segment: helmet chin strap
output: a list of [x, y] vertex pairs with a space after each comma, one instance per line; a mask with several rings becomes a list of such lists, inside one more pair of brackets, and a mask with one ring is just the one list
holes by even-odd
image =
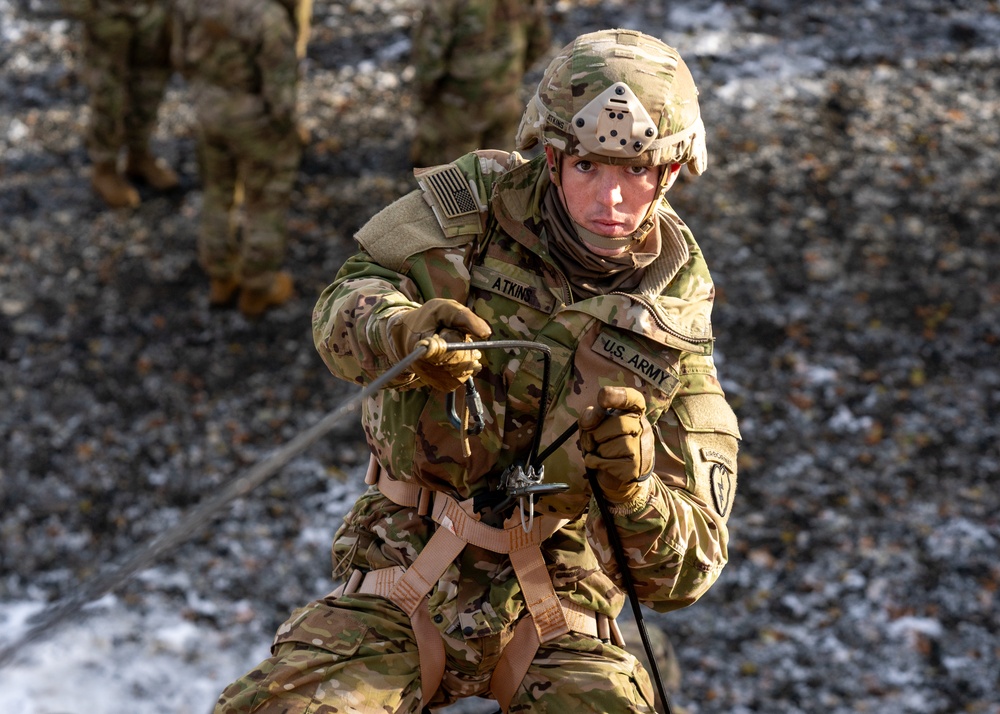
[[635, 242], [639, 242], [644, 239], [654, 227], [656, 219], [656, 213], [667, 192], [672, 186], [680, 172], [681, 164], [667, 164], [660, 167], [660, 174], [658, 178], [658, 184], [654, 198], [651, 202], [643, 219], [636, 230], [629, 237]]

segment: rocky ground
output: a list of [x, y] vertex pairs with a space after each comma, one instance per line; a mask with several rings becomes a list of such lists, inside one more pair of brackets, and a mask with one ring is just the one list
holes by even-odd
[[[1000, 669], [998, 599], [1000, 365], [999, 194], [1000, 6], [983, 0], [640, 2], [554, 2], [553, 27], [559, 45], [582, 31], [617, 26], [640, 28], [680, 48], [700, 85], [711, 155], [707, 174], [678, 184], [670, 196], [707, 253], [720, 293], [715, 315], [719, 367], [744, 435], [730, 564], [713, 591], [685, 612], [646, 616], [670, 634], [684, 673], [676, 702], [694, 713], [999, 713]], [[297, 280], [299, 299], [255, 322], [207, 306], [206, 281], [195, 263], [195, 226], [200, 201], [191, 116], [183, 83], [175, 79], [164, 104], [154, 146], [183, 174], [182, 189], [166, 197], [146, 193], [138, 210], [105, 211], [89, 191], [82, 133], [87, 117], [76, 25], [27, 13], [46, 9], [40, 0], [0, 0], [0, 517], [0, 602], [62, 599], [184, 518], [194, 506], [356, 393], [329, 377], [310, 344], [311, 306], [351, 248], [351, 235], [375, 210], [412, 187], [406, 153], [413, 126], [407, 34], [417, 0], [316, 1], [315, 27], [301, 97], [303, 120], [312, 133], [291, 209], [289, 266]], [[328, 589], [328, 544], [366, 455], [350, 416], [332, 434], [248, 496], [219, 510], [151, 571], [181, 573], [172, 579], [145, 575], [114, 587], [127, 608], [173, 598], [198, 629], [231, 635], [233, 647], [264, 642], [289, 610]]]

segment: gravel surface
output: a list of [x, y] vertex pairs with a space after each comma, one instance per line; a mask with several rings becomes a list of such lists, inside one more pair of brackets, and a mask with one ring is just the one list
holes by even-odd
[[[552, 4], [557, 45], [584, 31], [623, 25], [642, 29], [680, 48], [698, 80], [709, 134], [710, 166], [704, 177], [678, 182], [670, 197], [705, 249], [720, 292], [715, 316], [720, 374], [742, 423], [741, 483], [731, 524], [731, 563], [708, 596], [683, 612], [645, 616], [669, 633], [683, 670], [676, 702], [691, 712], [998, 714], [1000, 683], [999, 560], [1000, 262], [1000, 137], [1000, 7], [984, 0], [648, 2], [606, 0]], [[60, 600], [184, 519], [194, 506], [357, 393], [328, 375], [311, 345], [311, 306], [351, 249], [351, 235], [372, 213], [413, 186], [405, 153], [413, 130], [407, 34], [416, 0], [316, 1], [315, 29], [300, 102], [311, 136], [292, 204], [289, 265], [300, 297], [256, 322], [207, 307], [207, 282], [195, 263], [195, 226], [200, 203], [191, 113], [184, 84], [175, 78], [162, 109], [154, 146], [181, 171], [182, 187], [167, 197], [146, 193], [138, 210], [105, 211], [89, 190], [82, 131], [87, 119], [78, 30], [72, 23], [24, 14], [42, 0], [0, 0], [0, 399], [0, 603]], [[366, 450], [350, 414], [334, 432], [258, 489], [217, 511], [148, 571], [113, 588], [123, 606], [136, 611], [172, 599], [188, 621], [255, 653], [291, 609], [329, 589], [329, 541], [354, 493]], [[457, 711], [492, 711], [473, 703]]]

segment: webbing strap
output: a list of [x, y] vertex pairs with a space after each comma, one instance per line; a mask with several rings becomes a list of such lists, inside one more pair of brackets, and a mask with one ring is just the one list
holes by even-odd
[[386, 476], [385, 472], [378, 468], [375, 461], [377, 470], [375, 478], [371, 483], [376, 483], [380, 492], [394, 503], [398, 505], [415, 508], [419, 505], [422, 488], [416, 484], [408, 483], [392, 479]]
[[422, 706], [426, 708], [440, 686], [444, 674], [446, 662], [446, 654], [443, 640], [439, 631], [431, 620], [430, 614], [427, 608], [417, 608], [410, 617], [417, 645], [421, 682], [421, 690]]
[[537, 547], [532, 549], [520, 549], [509, 554], [510, 558], [522, 590], [527, 608], [531, 614], [538, 637], [541, 642], [546, 642], [569, 631], [569, 626], [564, 615], [544, 562]]
[[410, 566], [393, 586], [389, 593], [389, 598], [412, 617], [414, 612], [423, 602], [428, 593], [439, 580], [448, 567], [462, 551], [467, 543], [447, 529], [438, 528]]
[[[504, 648], [496, 665], [490, 683], [490, 690], [505, 714], [508, 710], [512, 699], [534, 659], [541, 644], [538, 634], [538, 623], [533, 627], [527, 623], [534, 617], [527, 617], [518, 622], [511, 640]], [[610, 628], [609, 623], [615, 622], [610, 618], [568, 601], [561, 601], [560, 605], [569, 630], [597, 638], [606, 639], [604, 635]]]
[[508, 710], [514, 694], [519, 687], [532, 662], [540, 644], [537, 631], [530, 623], [531, 617], [526, 617], [516, 624], [512, 638], [504, 648], [496, 665], [490, 681], [490, 690], [505, 714]]
[[[452, 498], [440, 492], [433, 492], [432, 518], [440, 526], [419, 554], [391, 598], [409, 614], [427, 594], [467, 542], [495, 553], [509, 554], [540, 641], [545, 642], [566, 633], [569, 629], [539, 547], [542, 540], [556, 531], [565, 521], [545, 514], [536, 518], [531, 531], [525, 532], [516, 518], [508, 519], [504, 529], [493, 528], [477, 520]], [[420, 492], [405, 488], [405, 484], [380, 476], [378, 483], [386, 496], [408, 496], [411, 503], [420, 500]]]
[[[535, 517], [530, 531], [525, 532], [517, 515], [509, 517], [501, 529], [486, 525], [467, 509], [469, 502], [460, 503], [446, 494], [391, 479], [380, 468], [376, 483], [382, 494], [399, 505], [420, 508], [422, 514], [427, 512], [428, 498], [431, 517], [439, 526], [410, 566], [404, 570], [398, 567], [374, 572], [366, 576], [362, 589], [388, 598], [410, 616], [420, 652], [422, 683], [432, 694], [440, 684], [443, 668], [437, 676], [436, 651], [444, 646], [439, 631], [418, 633], [417, 616], [430, 622], [427, 607], [421, 607], [427, 595], [465, 546], [470, 543], [491, 552], [509, 555], [530, 615], [516, 625], [512, 642], [505, 647], [491, 681], [491, 689], [500, 702], [499, 688], [506, 700], [501, 705], [505, 711], [540, 645], [573, 630], [597, 636], [596, 619], [562, 603], [556, 594], [539, 545], [563, 526], [568, 520], [545, 514]], [[425, 671], [424, 649], [433, 649]]]
[[444, 529], [450, 531], [465, 542], [495, 553], [506, 554], [515, 548], [523, 548], [529, 545], [538, 545], [541, 541], [541, 518], [530, 533], [524, 533], [523, 529], [516, 533], [513, 529], [499, 529], [482, 523], [469, 514], [456, 500], [441, 492], [435, 492], [431, 514], [434, 521]]
[[388, 599], [389, 595], [395, 582], [401, 578], [405, 571], [404, 567], [398, 566], [393, 566], [374, 570], [363, 574], [363, 578], [360, 582], [358, 592], [375, 595]]
[[[416, 642], [421, 680], [422, 707], [426, 707], [437, 691], [443, 678], [446, 661], [446, 655], [443, 640], [438, 630], [431, 620], [429, 610], [418, 607], [408, 614]], [[399, 605], [391, 596], [396, 585], [401, 582], [406, 572], [401, 566], [392, 566], [363, 573], [359, 570], [354, 570], [348, 581], [332, 592], [328, 597], [338, 597], [344, 594], [352, 594], [356, 592], [374, 595], [388, 599]]]
[[381, 470], [377, 482], [381, 492], [396, 503], [413, 507], [420, 503], [424, 493], [431, 493], [433, 500], [431, 508], [432, 519], [440, 526], [416, 559], [404, 579], [404, 583], [393, 593], [392, 599], [409, 613], [430, 590], [465, 545], [469, 543], [489, 551], [509, 555], [541, 643], [567, 633], [569, 629], [540, 551], [540, 543], [565, 524], [565, 520], [547, 515], [536, 517], [531, 531], [525, 532], [518, 519], [512, 516], [502, 529], [491, 527], [479, 521], [454, 499], [441, 492], [428, 492], [418, 486], [390, 479]]
[[[503, 711], [507, 712], [511, 701], [533, 660], [541, 643], [537, 626], [532, 625], [534, 617], [530, 615], [517, 623], [511, 640], [503, 649], [490, 681], [490, 689]], [[421, 675], [421, 683], [425, 707], [442, 682], [446, 656], [440, 631], [432, 624], [427, 608], [417, 608], [410, 617], [417, 643]], [[569, 601], [562, 600], [558, 603], [569, 630], [605, 640], [610, 626], [614, 628], [614, 620]], [[395, 586], [404, 576], [406, 571], [400, 565], [366, 572], [356, 588], [358, 592], [389, 598]]]

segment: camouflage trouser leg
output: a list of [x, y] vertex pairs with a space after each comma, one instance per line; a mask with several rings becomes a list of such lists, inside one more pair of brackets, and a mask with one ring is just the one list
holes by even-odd
[[124, 116], [124, 145], [133, 153], [146, 151], [157, 122], [158, 110], [171, 74], [170, 55], [170, 38], [168, 32], [166, 3], [154, 3], [145, 15], [136, 24], [131, 57], [132, 64], [128, 82], [129, 107]]
[[[386, 601], [371, 595], [319, 601], [297, 611], [278, 631], [273, 656], [227, 688], [221, 696], [214, 714], [330, 714], [344, 711], [352, 714], [417, 713], [422, 710], [418, 652], [406, 615]], [[511, 703], [510, 712], [603, 712], [653, 714], [653, 693], [648, 677], [636, 659], [624, 650], [589, 637], [569, 634], [541, 647]], [[430, 705], [436, 707], [456, 700], [453, 692], [439, 691]], [[449, 678], [462, 678], [457, 672], [471, 664], [448, 659]], [[463, 656], [471, 649], [460, 648]]]
[[423, 104], [411, 150], [410, 159], [416, 166], [430, 166], [448, 162], [476, 149], [490, 149], [513, 150], [515, 136], [524, 106], [516, 91], [509, 97], [488, 100], [485, 105], [471, 104], [466, 99], [451, 93], [444, 92]]
[[166, 11], [157, 4], [143, 19], [99, 16], [90, 18], [84, 29], [86, 67], [84, 76], [90, 95], [90, 119], [87, 142], [90, 159], [95, 163], [116, 161], [120, 148], [127, 146], [131, 149], [145, 149], [156, 122], [158, 108], [170, 74], [169, 53], [169, 38], [166, 32]]
[[237, 159], [224, 140], [202, 134], [199, 146], [200, 168], [203, 192], [198, 239], [198, 256], [201, 267], [211, 278], [224, 279], [239, 276], [239, 247], [234, 208], [238, 166]]
[[[213, 277], [228, 277], [239, 272], [243, 286], [252, 289], [267, 288], [284, 261], [286, 248], [287, 216], [293, 187], [297, 177], [302, 147], [293, 125], [281, 132], [267, 116], [237, 118], [212, 110], [228, 120], [219, 124], [203, 122], [201, 128], [201, 168], [204, 196], [199, 243], [199, 260], [204, 270]], [[238, 236], [234, 203], [237, 181], [243, 188], [242, 213], [242, 235]]]
[[639, 661], [623, 649], [586, 636], [571, 634], [557, 639], [540, 648], [512, 700], [509, 710], [510, 714], [529, 712], [611, 712], [625, 714], [654, 714], [654, 696], [651, 681]]
[[263, 289], [268, 287], [284, 261], [286, 250], [288, 211], [301, 157], [301, 145], [297, 132], [292, 129], [283, 136], [274, 131], [269, 140], [254, 143], [247, 148], [244, 178], [245, 193], [244, 214], [245, 223], [242, 239], [242, 277], [244, 286], [251, 289]]
[[319, 601], [297, 611], [278, 631], [272, 657], [229, 686], [220, 697], [214, 714], [331, 714], [335, 712], [358, 714], [384, 714], [388, 712], [419, 712], [421, 697], [417, 648], [406, 615], [386, 601], [376, 598], [350, 598], [350, 608], [331, 607], [329, 601]]
[[129, 103], [128, 91], [130, 52], [134, 28], [131, 22], [124, 18], [102, 18], [91, 18], [84, 28], [85, 60], [84, 80], [88, 88], [90, 114], [87, 132], [87, 146], [90, 159], [95, 163], [115, 162], [125, 139], [124, 119]]

